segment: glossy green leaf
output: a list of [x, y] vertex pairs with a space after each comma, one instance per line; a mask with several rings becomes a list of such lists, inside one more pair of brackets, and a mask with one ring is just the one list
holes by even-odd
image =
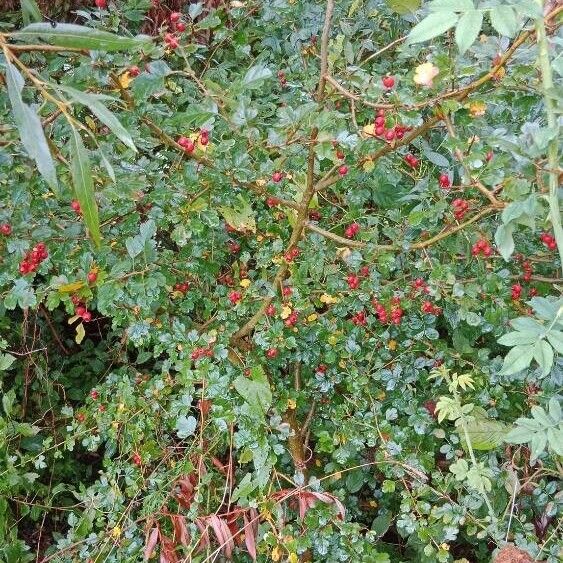
[[58, 23], [54, 26], [49, 23], [34, 23], [11, 35], [15, 39], [30, 41], [41, 40], [51, 44], [78, 49], [108, 51], [106, 52], [138, 50], [149, 44], [151, 40], [148, 36], [128, 37], [121, 36], [108, 32], [74, 24]]
[[71, 127], [71, 134], [69, 144], [69, 149], [71, 160], [71, 172], [75, 193], [80, 205], [84, 222], [95, 245], [99, 247], [101, 243], [100, 225], [99, 220], [97, 204], [96, 204], [90, 159], [79, 132], [75, 127]]
[[408, 45], [427, 41], [436, 37], [442, 34], [454, 26], [458, 20], [458, 16], [452, 12], [436, 12], [429, 15], [414, 27], [409, 34], [406, 42]]
[[24, 85], [24, 79], [14, 65], [6, 61], [6, 82], [14, 119], [18, 128], [22, 143], [28, 154], [35, 162], [40, 173], [47, 182], [51, 188], [58, 191], [58, 182], [54, 163], [40, 119], [36, 112], [29, 105], [25, 104], [22, 98], [22, 92]]
[[455, 38], [460, 54], [464, 54], [475, 41], [481, 29], [483, 18], [483, 13], [479, 10], [472, 10], [464, 13], [460, 18], [456, 27], [455, 34]]
[[271, 70], [265, 66], [261, 65], [257, 65], [249, 69], [245, 75], [242, 81], [243, 86], [248, 89], [252, 89], [260, 87], [264, 80], [271, 78], [273, 74]]

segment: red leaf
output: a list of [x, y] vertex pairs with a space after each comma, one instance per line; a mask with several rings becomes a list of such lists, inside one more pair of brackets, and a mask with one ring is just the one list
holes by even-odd
[[196, 525], [202, 534], [198, 543], [199, 549], [202, 550], [206, 549], [210, 544], [209, 536], [208, 531], [208, 527], [199, 517], [195, 522]]
[[147, 533], [145, 541], [144, 558], [145, 561], [148, 561], [154, 552], [158, 539], [159, 531], [158, 527], [153, 528]]
[[[256, 539], [258, 523], [257, 513], [255, 509], [251, 509], [250, 513], [250, 517], [245, 514], [243, 515], [244, 525], [244, 534], [245, 544], [248, 552], [252, 558], [253, 561], [256, 561], [257, 556], [256, 543]], [[254, 520], [254, 516], [253, 511], [256, 515], [256, 520]]]
[[180, 505], [184, 508], [189, 509], [193, 500], [195, 490], [193, 482], [195, 480], [195, 476], [183, 476], [177, 480], [175, 487], [175, 495]]
[[214, 531], [219, 543], [227, 558], [231, 558], [232, 552], [234, 548], [234, 540], [226, 522], [214, 514], [208, 517], [210, 525]]
[[186, 523], [185, 517], [177, 514], [169, 514], [174, 530], [174, 539], [177, 544], [178, 542], [184, 546], [188, 546], [190, 542], [190, 538]]
[[160, 563], [179, 563], [179, 560], [176, 554], [174, 542], [169, 538], [161, 534], [160, 537], [161, 544]]

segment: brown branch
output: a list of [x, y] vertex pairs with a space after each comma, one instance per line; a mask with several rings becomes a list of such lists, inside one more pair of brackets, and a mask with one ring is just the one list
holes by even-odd
[[328, 47], [330, 36], [330, 31], [332, 16], [334, 8], [334, 0], [327, 0], [324, 23], [322, 31], [320, 57], [321, 57], [320, 76], [316, 97], [319, 102], [324, 96], [326, 81], [326, 77], [328, 73]]
[[44, 305], [40, 304], [40, 311], [43, 315], [51, 332], [53, 337], [57, 343], [64, 355], [69, 355], [70, 352], [68, 350], [64, 345], [61, 340], [55, 328], [47, 310]]
[[[479, 181], [476, 177], [472, 176], [470, 168], [465, 161], [463, 153], [459, 148], [455, 148], [454, 153], [456, 157], [461, 164], [471, 184], [477, 188], [491, 203], [494, 206], [501, 208], [505, 206], [503, 202], [499, 201], [495, 196], [492, 191], [485, 187], [483, 183]], [[449, 114], [443, 113], [443, 120], [446, 126], [448, 133], [452, 140], [458, 140], [451, 120]]]
[[81, 48], [60, 46], [56, 45], [26, 45], [8, 44], [9, 51], [24, 52], [31, 52], [35, 51], [50, 52], [77, 52], [83, 54], [88, 55], [89, 51], [85, 49]]
[[[425, 249], [457, 232], [462, 230], [486, 216], [499, 211], [499, 207], [495, 206], [490, 206], [485, 208], [471, 218], [464, 222], [456, 225], [428, 239], [414, 243], [407, 248], [397, 245], [369, 245], [373, 250], [390, 251], [409, 251]], [[368, 247], [368, 243], [361, 241], [350, 240], [325, 230], [308, 221], [305, 226], [308, 229], [319, 234], [324, 237], [345, 246], [352, 248], [364, 248]]]

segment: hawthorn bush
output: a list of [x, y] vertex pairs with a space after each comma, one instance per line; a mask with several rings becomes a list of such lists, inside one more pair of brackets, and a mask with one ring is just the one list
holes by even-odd
[[2, 402], [0, 421], [0, 561], [13, 562], [246, 561], [391, 562], [558, 561], [561, 553], [563, 422], [560, 403], [563, 372], [562, 234], [559, 153], [560, 3], [523, 0], [347, 0], [195, 2], [91, 0], [57, 23], [33, 0], [21, 0], [21, 11], [7, 12], [2, 25], [0, 179], [0, 359]]

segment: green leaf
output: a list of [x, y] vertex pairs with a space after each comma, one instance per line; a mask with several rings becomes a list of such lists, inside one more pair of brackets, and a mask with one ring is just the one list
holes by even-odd
[[32, 22], [39, 22], [43, 19], [40, 11], [35, 0], [21, 0], [21, 4], [22, 16], [23, 20], [26, 25]]
[[461, 11], [465, 12], [474, 9], [474, 5], [472, 0], [434, 0], [429, 3], [428, 7], [431, 12], [457, 12]]
[[250, 379], [244, 376], [240, 376], [234, 380], [233, 385], [237, 391], [249, 405], [256, 414], [264, 415], [268, 410], [272, 403], [272, 393], [264, 369], [260, 366], [252, 369]]
[[455, 31], [455, 37], [456, 43], [461, 54], [463, 55], [476, 39], [481, 29], [483, 18], [482, 12], [478, 10], [474, 10], [464, 13], [460, 18]]
[[11, 34], [11, 38], [32, 41], [39, 39], [59, 46], [82, 49], [106, 51], [108, 52], [126, 50], [138, 50], [149, 44], [151, 40], [148, 36], [128, 37], [119, 36], [112, 33], [74, 24], [58, 23], [54, 26], [49, 23], [34, 23], [27, 26], [20, 31]]
[[95, 198], [93, 181], [89, 156], [78, 131], [75, 127], [71, 127], [71, 134], [69, 142], [69, 149], [71, 157], [71, 173], [76, 196], [80, 204], [83, 218], [94, 244], [99, 248], [101, 241], [100, 226], [97, 206]]
[[[509, 426], [499, 421], [480, 416], [474, 416], [466, 422], [466, 427], [470, 442], [473, 449], [485, 451], [494, 449], [503, 443]], [[461, 419], [456, 424], [458, 434], [462, 444], [465, 444], [465, 434], [461, 427]]]
[[530, 459], [531, 462], [535, 461], [540, 454], [544, 451], [547, 444], [547, 432], [539, 432], [534, 435], [530, 441], [530, 448], [531, 452]]
[[561, 406], [558, 397], [552, 396], [549, 402], [549, 415], [555, 423], [559, 423], [563, 419]]
[[528, 331], [514, 331], [516, 332], [511, 332], [504, 335], [498, 339], [498, 343], [505, 346], [511, 346], [533, 344], [537, 341], [537, 336], [535, 333]]
[[561, 426], [558, 428], [549, 428], [547, 431], [547, 437], [550, 448], [559, 456], [563, 456], [563, 429]]
[[532, 406], [530, 411], [532, 415], [533, 419], [540, 423], [542, 429], [545, 429], [549, 427], [554, 425], [554, 421], [548, 415], [544, 409], [541, 406], [536, 405]]
[[509, 223], [507, 224], [501, 224], [497, 229], [495, 235], [495, 242], [500, 253], [505, 261], [509, 261], [510, 257], [514, 251], [515, 247], [513, 237], [513, 233], [515, 227], [513, 223]]
[[6, 353], [0, 353], [0, 371], [4, 371], [9, 369], [12, 365], [15, 362], [16, 358], [10, 354]]
[[242, 195], [239, 194], [238, 198], [239, 202], [238, 206], [234, 208], [226, 207], [218, 207], [226, 222], [238, 231], [244, 232], [248, 231], [249, 232], [256, 233], [256, 225], [253, 211], [251, 206]]
[[400, 15], [404, 15], [415, 12], [416, 10], [420, 8], [421, 0], [386, 0], [386, 3], [389, 9]]
[[532, 439], [536, 432], [527, 428], [523, 426], [515, 426], [505, 437], [505, 441], [508, 443], [517, 444], [521, 444], [529, 442]]
[[252, 89], [260, 87], [263, 81], [271, 77], [272, 77], [272, 71], [264, 65], [257, 65], [249, 69], [245, 75], [242, 81], [243, 86], [249, 89]]
[[511, 349], [505, 357], [501, 373], [505, 375], [510, 375], [518, 372], [528, 367], [531, 362], [534, 355], [534, 345], [518, 345]]
[[461, 481], [465, 479], [468, 472], [469, 468], [467, 461], [461, 458], [455, 462], [450, 465], [449, 469], [455, 476], [456, 480]]
[[510, 323], [514, 328], [520, 331], [528, 331], [534, 333], [538, 336], [543, 335], [545, 331], [545, 329], [543, 325], [534, 319], [527, 317], [519, 317], [512, 320]]
[[7, 88], [14, 118], [17, 125], [22, 143], [28, 154], [35, 162], [40, 173], [52, 189], [58, 192], [58, 183], [54, 163], [41, 122], [37, 114], [31, 107], [24, 103], [21, 95], [24, 85], [24, 79], [16, 68], [6, 59], [6, 74]]
[[415, 26], [410, 32], [407, 38], [406, 44], [409, 45], [426, 41], [440, 35], [455, 25], [458, 20], [458, 16], [452, 12], [436, 12], [429, 15]]
[[549, 343], [544, 340], [540, 340], [535, 344], [534, 353], [534, 358], [539, 365], [542, 370], [542, 376], [546, 376], [550, 373], [553, 363], [554, 357], [553, 350], [549, 344]]
[[83, 92], [68, 86], [57, 85], [56, 88], [68, 93], [74, 101], [84, 105], [122, 141], [127, 146], [136, 152], [137, 150], [130, 134], [123, 126], [114, 114], [100, 101], [101, 99], [114, 100], [114, 98]]
[[220, 17], [215, 14], [210, 14], [196, 24], [197, 29], [200, 30], [211, 29], [216, 27], [220, 25], [221, 21]]
[[197, 421], [194, 416], [190, 416], [180, 415], [176, 422], [176, 426], [177, 436], [182, 439], [186, 438], [194, 434], [195, 430], [197, 426]]
[[517, 22], [515, 10], [510, 6], [502, 5], [498, 5], [491, 10], [490, 17], [491, 24], [496, 31], [501, 35], [508, 37], [512, 37], [517, 31]]

